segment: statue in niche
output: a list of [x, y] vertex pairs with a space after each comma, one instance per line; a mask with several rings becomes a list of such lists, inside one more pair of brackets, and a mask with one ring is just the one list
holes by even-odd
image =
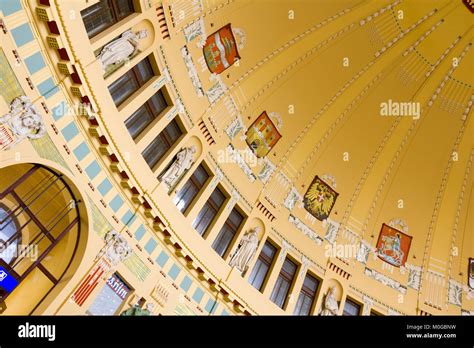
[[121, 313], [120, 316], [150, 316], [154, 306], [153, 305], [152, 303], [148, 303], [144, 309], [143, 306], [145, 304], [146, 300], [142, 297], [135, 305]]
[[252, 229], [247, 233], [243, 237], [238, 248], [232, 257], [230, 261], [230, 266], [235, 267], [241, 272], [244, 272], [248, 266], [248, 264], [255, 254], [258, 246], [258, 234], [261, 228], [257, 227]]
[[139, 40], [147, 37], [149, 32], [145, 29], [135, 32], [128, 30], [123, 33], [121, 37], [111, 42], [104, 46], [97, 58], [101, 62], [103, 71], [105, 71], [107, 67], [113, 64], [117, 64], [125, 61], [135, 54], [138, 49]]
[[190, 168], [193, 162], [193, 157], [196, 152], [196, 148], [193, 144], [192, 146], [185, 148], [178, 152], [174, 161], [171, 165], [161, 177], [161, 181], [170, 189], [174, 186], [177, 180], [181, 177], [184, 172]]
[[13, 134], [15, 140], [7, 145], [4, 149], [8, 149], [25, 139], [38, 139], [42, 137], [46, 134], [46, 129], [41, 116], [27, 96], [21, 96], [14, 99], [13, 100], [10, 105], [10, 112], [1, 117], [0, 118], [0, 124], [4, 124], [8, 126]]
[[131, 256], [132, 250], [125, 238], [118, 233], [118, 232], [114, 230], [110, 230], [104, 237], [105, 245], [98, 254], [97, 259], [99, 259], [103, 256], [114, 266], [118, 265], [118, 264], [126, 259]]
[[320, 315], [323, 316], [336, 316], [338, 312], [339, 308], [338, 303], [336, 297], [335, 299], [336, 288], [335, 286], [331, 286], [328, 291], [326, 295]]

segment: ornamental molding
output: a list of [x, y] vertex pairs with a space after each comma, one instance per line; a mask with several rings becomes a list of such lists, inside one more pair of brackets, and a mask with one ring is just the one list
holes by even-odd
[[318, 234], [306, 225], [299, 219], [296, 217], [290, 214], [288, 220], [291, 223], [299, 230], [305, 235], [309, 237], [312, 240], [318, 245], [322, 244], [323, 240]]
[[372, 269], [366, 268], [365, 267], [364, 274], [377, 281], [403, 294], [406, 294], [407, 290], [408, 289], [399, 283], [399, 282], [392, 279]]

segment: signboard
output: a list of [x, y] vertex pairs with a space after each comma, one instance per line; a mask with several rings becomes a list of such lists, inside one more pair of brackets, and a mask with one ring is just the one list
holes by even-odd
[[10, 293], [18, 286], [19, 282], [5, 267], [1, 266], [0, 267], [0, 287], [4, 290], [5, 290], [8, 295]]
[[87, 312], [87, 314], [92, 315], [115, 315], [117, 311], [125, 300], [131, 291], [131, 290], [119, 276], [115, 273], [107, 280], [106, 284], [99, 293], [95, 299], [91, 306]]

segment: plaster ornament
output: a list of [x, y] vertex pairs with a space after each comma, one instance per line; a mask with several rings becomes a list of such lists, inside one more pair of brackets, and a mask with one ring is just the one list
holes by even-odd
[[244, 129], [244, 125], [243, 124], [240, 116], [239, 116], [233, 120], [226, 128], [225, 131], [231, 140], [243, 129]]
[[255, 254], [259, 243], [258, 234], [261, 228], [257, 227], [252, 229], [247, 233], [243, 236], [238, 248], [232, 257], [229, 263], [231, 267], [236, 267], [240, 272], [244, 272], [248, 266], [248, 263], [251, 261]]
[[302, 198], [298, 192], [294, 187], [292, 187], [287, 196], [283, 204], [287, 209], [291, 211], [295, 206], [298, 201], [302, 200]]
[[339, 308], [337, 301], [335, 297], [336, 291], [336, 287], [332, 285], [329, 289], [324, 301], [323, 304], [322, 310], [320, 314], [322, 316], [336, 316], [338, 312]]
[[99, 259], [103, 256], [110, 262], [112, 266], [117, 266], [121, 262], [131, 256], [132, 250], [125, 238], [118, 233], [116, 230], [111, 230], [107, 232], [104, 238], [106, 244], [105, 245], [98, 254], [97, 259]]
[[21, 96], [14, 99], [13, 100], [10, 105], [10, 112], [0, 117], [0, 124], [8, 125], [13, 135], [14, 141], [5, 146], [5, 149], [9, 149], [20, 142], [25, 139], [38, 139], [42, 137], [46, 134], [46, 128], [41, 116], [35, 107], [27, 96]]
[[102, 68], [104, 72], [109, 65], [120, 63], [130, 58], [138, 49], [139, 40], [147, 37], [149, 32], [145, 29], [139, 31], [135, 32], [128, 30], [123, 33], [120, 38], [117, 39], [104, 46], [99, 55], [97, 59], [101, 62]]
[[196, 152], [196, 148], [193, 144], [192, 146], [184, 148], [178, 152], [174, 161], [164, 174], [162, 175], [161, 180], [169, 189], [174, 186], [176, 182], [181, 176], [184, 172], [190, 168], [193, 162], [193, 157]]

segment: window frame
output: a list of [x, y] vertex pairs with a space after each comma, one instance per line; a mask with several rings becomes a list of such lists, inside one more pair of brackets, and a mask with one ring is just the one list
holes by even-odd
[[[240, 232], [247, 218], [246, 214], [244, 214], [242, 210], [236, 205], [235, 205], [226, 219], [218, 234], [214, 240], [212, 244], [212, 249], [220, 256], [224, 259], [228, 256], [231, 248], [235, 241], [237, 236]], [[228, 244], [226, 245], [223, 253], [219, 254], [216, 249], [220, 245], [216, 244], [222, 233], [221, 239], [224, 239], [224, 234], [228, 231], [233, 231], [232, 236]], [[234, 226], [233, 222], [230, 219], [231, 215], [234, 211], [242, 218], [238, 226]], [[227, 228], [225, 232], [224, 228]]]
[[[188, 179], [176, 194], [173, 198], [173, 202], [177, 208], [182, 214], [186, 216], [192, 208], [194, 203], [198, 200], [198, 198], [205, 189], [214, 176], [213, 175], [206, 164], [205, 161], [201, 161], [194, 171]], [[178, 205], [182, 199], [181, 196], [178, 201], [175, 201], [181, 192], [188, 183], [191, 182], [194, 188], [197, 188], [196, 194], [194, 196], [185, 207], [184, 210], [178, 209]], [[200, 187], [200, 184], [196, 182], [194, 175], [199, 168], [202, 168], [208, 177]], [[189, 189], [185, 192], [187, 193]]]
[[[222, 211], [225, 207], [229, 199], [229, 196], [227, 192], [221, 185], [217, 185], [209, 196], [206, 201], [201, 208], [196, 217], [192, 223], [193, 229], [205, 239], [206, 239], [215, 222]], [[197, 224], [195, 224], [201, 213], [204, 208], [210, 201], [211, 207], [215, 212], [210, 222], [202, 232], [198, 231], [196, 227], [200, 224], [202, 220]], [[217, 189], [225, 197], [220, 207], [216, 206], [214, 201], [210, 200], [212, 196]]]
[[[270, 239], [268, 237], [263, 244], [259, 254], [250, 274], [248, 279], [248, 283], [262, 294], [266, 286], [270, 275], [273, 270], [275, 264], [276, 258], [278, 252], [278, 248], [274, 242]], [[262, 282], [259, 287], [256, 287], [253, 281], [250, 280], [256, 268], [259, 261], [267, 267]], [[273, 251], [273, 255], [270, 257], [264, 253], [264, 249], [267, 244]], [[254, 280], [257, 279], [257, 274], [255, 274]]]
[[352, 314], [345, 314], [349, 312], [346, 312], [346, 304], [350, 303], [351, 304], [358, 308], [358, 311], [356, 315], [355, 316], [360, 316], [362, 311], [362, 304], [354, 299], [350, 297], [346, 297], [344, 303], [342, 316], [353, 316]]
[[[285, 259], [283, 262], [279, 273], [270, 297], [270, 301], [279, 307], [284, 310], [286, 309], [288, 303], [289, 295], [291, 292], [294, 285], [297, 274], [300, 266], [290, 255], [286, 255]], [[275, 292], [277, 288], [278, 282], [281, 277], [288, 285], [288, 286], [283, 303], [280, 305], [275, 302], [282, 286], [280, 285], [277, 292]], [[294, 272], [290, 277], [284, 268], [286, 261], [292, 264], [295, 266]], [[275, 293], [275, 299], [273, 297]]]
[[[179, 114], [167, 123], [167, 124], [150, 142], [141, 152], [141, 155], [152, 172], [155, 172], [162, 162], [173, 149], [179, 144], [182, 139], [187, 133], [187, 131], [180, 119]], [[170, 142], [169, 136], [166, 132], [166, 136], [165, 140], [168, 148], [166, 150], [151, 167], [144, 154], [147, 150], [159, 137], [163, 139], [162, 135], [169, 125], [174, 122], [175, 123], [180, 132], [180, 134], [174, 142]]]
[[[309, 315], [313, 312], [316, 301], [321, 285], [322, 280], [310, 272], [308, 271], [305, 276], [303, 280], [302, 286], [299, 294], [298, 297], [294, 311], [293, 315], [298, 315], [305, 316]], [[311, 300], [311, 304], [309, 308], [309, 313], [305, 314], [301, 314], [301, 311], [297, 313], [295, 312], [299, 301], [301, 296], [312, 299]], [[305, 280], [309, 277], [313, 278], [316, 282], [316, 288], [314, 291], [305, 287]], [[313, 292], [312, 294], [309, 292]]]
[[[108, 11], [112, 18], [112, 22], [108, 23], [101, 22], [102, 26], [95, 27], [90, 31], [94, 34], [91, 35], [86, 26], [82, 12], [87, 10], [94, 6], [96, 6], [103, 1], [99, 0], [99, 2], [89, 6], [80, 11], [82, 20], [89, 40], [93, 39], [95, 37], [109, 28], [125, 19], [137, 11], [134, 5], [134, 0], [126, 0], [128, 4], [133, 10], [124, 16], [120, 16], [117, 0], [105, 0], [104, 2]], [[97, 23], [97, 21], [91, 21], [91, 23]]]
[[[154, 77], [158, 76], [154, 68], [151, 59], [150, 61], [150, 56], [145, 57], [127, 71], [125, 72], [108, 86], [108, 89], [111, 96], [116, 107], [119, 108], [125, 103]], [[133, 90], [127, 90], [128, 94], [118, 103], [116, 101], [113, 94], [111, 89], [118, 91], [122, 90], [123, 85], [120, 84], [123, 79], [129, 80], [133, 80], [134, 84], [137, 87]], [[146, 68], [148, 74], [151, 70], [151, 74], [146, 80], [142, 80], [139, 74], [139, 65], [143, 63]], [[126, 94], [125, 93], [121, 93], [121, 96]]]
[[[136, 143], [155, 121], [160, 119], [171, 105], [167, 97], [167, 92], [165, 87], [161, 87], [156, 93], [154, 93], [151, 97], [146, 100], [146, 102], [137, 109], [129, 116], [127, 118], [124, 122], [126, 128], [133, 140], [134, 140]], [[150, 119], [146, 124], [137, 134], [133, 135], [127, 125], [127, 121], [129, 121], [135, 114], [139, 112], [143, 107], [146, 111], [146, 112]], [[156, 94], [161, 93], [161, 95], [166, 104], [166, 106], [159, 112], [155, 114], [152, 108], [151, 104], [151, 100]], [[137, 117], [142, 117], [141, 115]]]

